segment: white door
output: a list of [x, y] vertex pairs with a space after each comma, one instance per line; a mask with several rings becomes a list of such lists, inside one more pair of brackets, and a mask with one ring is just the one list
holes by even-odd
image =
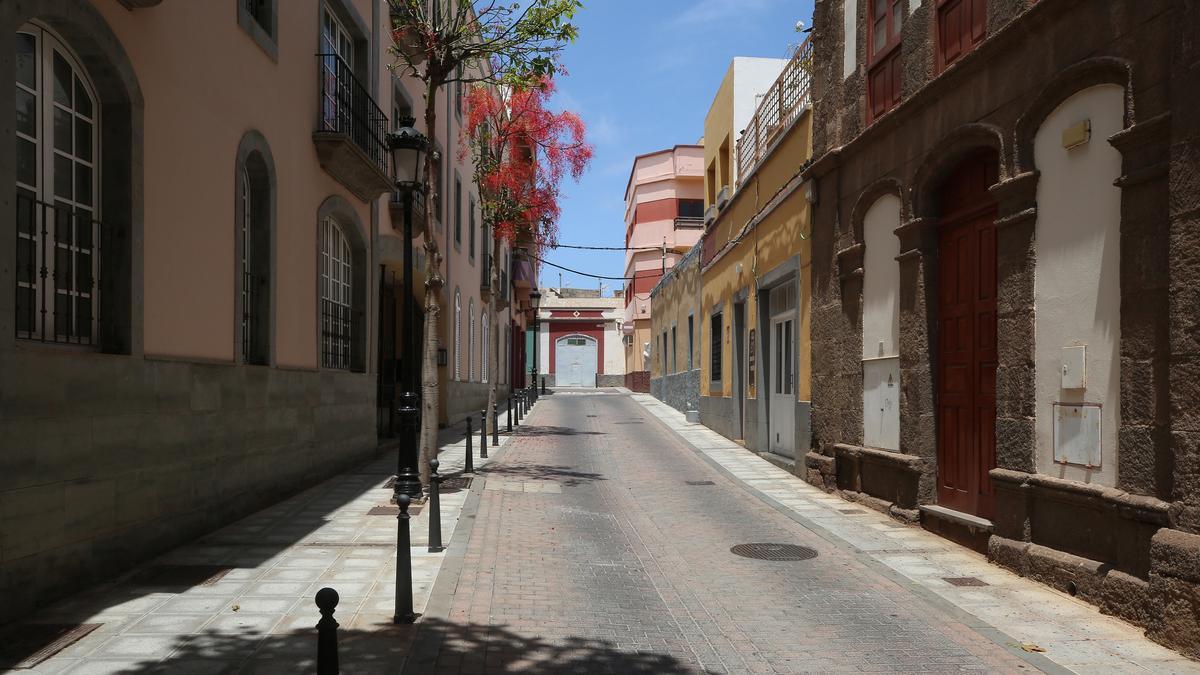
[[556, 341], [555, 364], [555, 386], [586, 387], [594, 387], [596, 382], [597, 342], [594, 338], [580, 335], [573, 335], [560, 338]]
[[771, 331], [765, 348], [769, 350], [769, 373], [767, 378], [770, 389], [768, 424], [769, 443], [768, 448], [771, 452], [791, 458], [795, 458], [795, 406], [796, 402], [795, 381], [795, 281], [771, 289], [769, 296], [770, 309], [772, 314]]

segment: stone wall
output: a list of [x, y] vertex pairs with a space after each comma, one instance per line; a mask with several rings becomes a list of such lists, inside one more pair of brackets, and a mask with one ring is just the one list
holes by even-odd
[[[938, 439], [936, 378], [939, 190], [961, 160], [984, 149], [996, 154], [998, 180], [989, 190], [995, 202], [997, 298], [995, 468], [987, 483], [995, 498], [990, 555], [995, 562], [1068, 590], [1147, 627], [1151, 637], [1193, 653], [1200, 642], [1200, 589], [1190, 568], [1178, 566], [1183, 539], [1200, 533], [1200, 399], [1196, 391], [1200, 344], [1195, 338], [1200, 268], [1200, 123], [1196, 114], [1200, 77], [1197, 41], [1185, 38], [1200, 33], [1200, 9], [1182, 0], [1155, 0], [1137, 3], [1091, 3], [1080, 0], [989, 1], [988, 38], [941, 73], [935, 66], [934, 2], [904, 12], [902, 101], [878, 120], [866, 124], [866, 2], [818, 0], [814, 12], [814, 163], [804, 174], [818, 183], [812, 242], [813, 450], [804, 460], [807, 479], [907, 519], [918, 517], [914, 506], [937, 503]], [[1033, 161], [1033, 138], [1043, 120], [1071, 95], [1101, 84], [1121, 86], [1125, 92], [1124, 131], [1089, 142], [1110, 144], [1121, 152], [1120, 299], [1120, 401], [1118, 462], [1115, 490], [1036, 474], [1033, 273], [1036, 266], [1039, 168]], [[863, 213], [884, 193], [901, 198], [900, 251], [900, 452], [863, 448], [861, 339], [862, 333]], [[843, 78], [843, 6], [858, 10], [857, 65]]]
[[682, 412], [699, 409], [700, 369], [694, 369], [690, 371], [670, 374], [663, 377], [651, 378], [650, 385], [652, 395], [676, 409]]
[[0, 390], [0, 493], [0, 590], [5, 596], [0, 622], [24, 616], [34, 607], [128, 570], [131, 566], [279, 500], [371, 456], [375, 449], [375, 377], [361, 373], [188, 363], [128, 356], [20, 347], [0, 354], [4, 385]]
[[[445, 415], [448, 421], [445, 426], [452, 426], [461, 422], [468, 416], [477, 417], [487, 404], [490, 385], [486, 383], [450, 381], [445, 384]], [[496, 403], [503, 409], [504, 400], [509, 394], [508, 385], [497, 385]], [[551, 384], [548, 378], [547, 387]]]

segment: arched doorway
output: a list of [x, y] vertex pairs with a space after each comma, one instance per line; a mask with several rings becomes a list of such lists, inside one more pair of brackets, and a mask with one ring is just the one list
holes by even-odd
[[938, 255], [938, 439], [938, 502], [942, 506], [987, 518], [992, 517], [993, 497], [988, 472], [995, 467], [995, 380], [997, 360], [996, 305], [997, 286], [995, 220], [998, 206], [987, 189], [998, 181], [998, 152], [988, 149], [968, 156], [951, 171], [939, 191], [940, 215]]
[[565, 387], [595, 387], [598, 357], [598, 343], [596, 339], [585, 335], [574, 334], [557, 338], [555, 346], [555, 385]]

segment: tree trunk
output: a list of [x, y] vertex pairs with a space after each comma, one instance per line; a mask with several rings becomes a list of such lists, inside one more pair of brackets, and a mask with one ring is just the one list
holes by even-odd
[[[423, 232], [426, 256], [425, 309], [424, 336], [422, 360], [422, 408], [419, 463], [418, 470], [422, 484], [429, 485], [429, 460], [438, 454], [439, 391], [438, 354], [440, 322], [440, 293], [445, 281], [441, 275], [441, 258], [434, 232], [436, 190], [438, 185], [432, 148], [426, 154], [426, 167], [425, 174], [428, 186], [425, 192], [425, 220]], [[436, 126], [436, 95], [438, 87], [431, 80], [427, 86], [425, 112], [424, 116], [427, 133], [432, 143]]]
[[[491, 289], [487, 305], [487, 310], [490, 324], [489, 333], [489, 343], [487, 347], [488, 369], [490, 374], [488, 390], [488, 409], [499, 411], [496, 406], [498, 382], [500, 378], [499, 367], [499, 353], [500, 335], [499, 314], [496, 301], [497, 294], [501, 293], [499, 267], [500, 240], [493, 234], [491, 242], [492, 249], [490, 274], [491, 280]], [[491, 415], [492, 427], [499, 425], [495, 415]], [[494, 229], [484, 227], [485, 232]], [[488, 432], [493, 432], [489, 427]]]

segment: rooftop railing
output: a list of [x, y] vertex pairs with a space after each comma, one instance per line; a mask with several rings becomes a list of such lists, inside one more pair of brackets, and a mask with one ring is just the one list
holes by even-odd
[[802, 110], [811, 104], [812, 50], [811, 38], [807, 38], [800, 46], [759, 103], [754, 115], [736, 143], [736, 157], [739, 185], [747, 178], [780, 136], [797, 118]]

